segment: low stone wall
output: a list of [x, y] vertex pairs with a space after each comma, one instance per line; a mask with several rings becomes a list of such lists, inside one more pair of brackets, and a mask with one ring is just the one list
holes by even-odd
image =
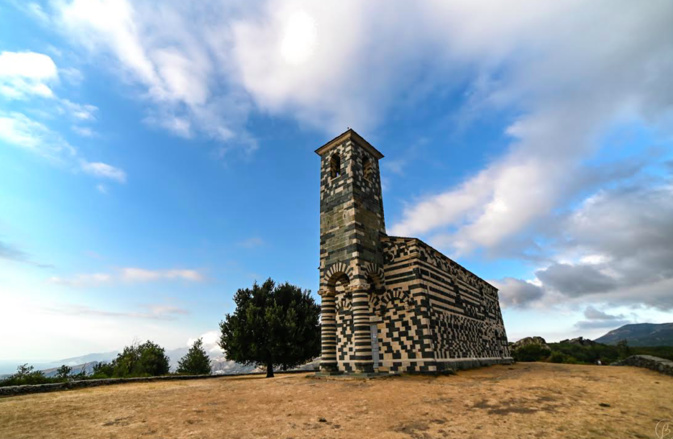
[[[249, 372], [251, 373], [210, 375], [177, 375], [153, 377], [123, 378], [95, 379], [33, 385], [10, 386], [0, 387], [0, 397], [5, 396], [14, 396], [35, 393], [39, 393], [93, 387], [129, 383], [182, 380], [205, 379], [252, 375], [265, 375], [267, 372]], [[291, 370], [293, 371], [275, 372], [278, 375], [283, 374], [304, 373], [308, 373], [313, 371], [301, 370]]]
[[439, 372], [464, 370], [495, 365], [500, 364], [509, 365], [514, 363], [514, 360], [510, 357], [503, 358], [471, 358], [455, 359], [437, 360], [437, 369]]
[[612, 364], [614, 365], [621, 366], [626, 365], [647, 368], [668, 375], [673, 376], [673, 361], [672, 361], [658, 357], [647, 355], [634, 355]]

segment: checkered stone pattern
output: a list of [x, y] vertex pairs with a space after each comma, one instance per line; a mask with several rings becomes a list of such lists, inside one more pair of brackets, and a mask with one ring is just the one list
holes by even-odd
[[386, 288], [385, 292], [370, 299], [372, 313], [381, 320], [378, 325], [382, 370], [392, 372], [436, 372], [430, 329], [430, 322], [427, 316], [428, 308], [427, 299], [423, 285], [406, 239], [386, 236], [382, 238], [384, 252]]
[[352, 373], [354, 369], [352, 362], [352, 356], [354, 355], [353, 332], [352, 294], [345, 292], [336, 295], [336, 314], [337, 336], [337, 360], [338, 370], [341, 372]]
[[380, 336], [379, 342], [380, 346], [380, 350], [383, 359], [401, 360], [404, 359], [416, 359], [418, 354], [419, 336], [418, 320], [413, 303], [410, 307], [405, 300], [390, 304], [382, 318], [383, 321], [379, 332]]
[[[418, 239], [386, 236], [383, 240], [384, 246], [385, 272], [388, 294], [399, 302], [405, 300], [405, 296], [393, 293], [395, 287], [403, 285], [416, 291], [414, 302], [415, 318], [407, 317], [408, 322], [414, 322], [418, 335], [415, 348], [421, 355], [434, 359], [435, 370], [442, 370], [451, 367], [452, 363], [468, 360], [475, 365], [480, 365], [485, 358], [492, 363], [509, 357], [506, 335], [500, 311], [496, 289], [442, 254]], [[418, 371], [410, 362], [402, 367], [402, 371]], [[388, 337], [400, 343], [398, 333], [388, 332]], [[384, 360], [390, 354], [389, 350], [384, 350]], [[380, 306], [373, 300], [373, 308]], [[394, 313], [384, 319], [393, 318]]]
[[475, 359], [486, 358], [493, 359], [510, 357], [507, 340], [498, 300], [497, 290], [492, 286], [436, 250], [421, 241], [417, 240], [411, 246], [417, 248], [421, 275], [428, 288], [430, 303], [430, 319], [432, 323], [434, 347], [437, 359]]
[[[356, 371], [367, 373], [372, 371], [373, 366], [368, 299], [373, 285], [380, 289], [384, 285], [381, 235], [385, 233], [379, 166], [378, 161], [383, 155], [351, 129], [315, 151], [321, 158], [320, 217], [320, 289], [323, 300], [323, 312], [329, 316], [327, 323], [331, 324], [331, 315], [335, 316], [335, 326], [324, 326], [322, 331], [323, 347], [321, 369], [330, 373], [351, 367]], [[348, 342], [339, 339], [339, 334], [347, 334], [348, 330], [333, 311], [329, 295], [337, 294], [337, 285], [344, 286], [352, 295], [352, 337]]]
[[[420, 240], [413, 238], [387, 236], [385, 230], [379, 162], [383, 155], [351, 129], [316, 150], [321, 157], [320, 220], [320, 292], [322, 299], [322, 352], [321, 369], [325, 372], [370, 372], [377, 363], [379, 372], [425, 372], [434, 373], [451, 368], [472, 367], [511, 361], [499, 304], [497, 289]], [[378, 342], [379, 359], [372, 358], [374, 339]], [[373, 327], [377, 331], [374, 338], [371, 333]]]

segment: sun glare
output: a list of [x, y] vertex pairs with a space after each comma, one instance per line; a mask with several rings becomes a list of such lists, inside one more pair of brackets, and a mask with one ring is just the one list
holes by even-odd
[[280, 49], [283, 59], [290, 64], [300, 64], [306, 61], [311, 55], [315, 49], [317, 37], [317, 31], [315, 21], [309, 14], [302, 10], [295, 12], [289, 16], [284, 26], [283, 31]]

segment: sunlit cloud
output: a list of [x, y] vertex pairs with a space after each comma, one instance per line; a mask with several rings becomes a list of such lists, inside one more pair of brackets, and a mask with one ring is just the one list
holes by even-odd
[[81, 166], [82, 170], [87, 173], [99, 177], [114, 180], [120, 183], [126, 183], [126, 173], [122, 170], [113, 166], [100, 162], [90, 162], [82, 161]]
[[43, 54], [32, 52], [10, 52], [4, 51], [0, 53], [0, 95], [10, 99], [24, 99], [33, 95], [41, 97], [50, 98], [55, 96], [48, 84], [53, 82], [58, 79], [57, 66], [50, 57]]
[[198, 282], [204, 281], [205, 277], [200, 271], [192, 269], [179, 269], [153, 270], [131, 267], [117, 269], [110, 273], [101, 273], [79, 274], [69, 277], [63, 277], [55, 276], [48, 279], [49, 283], [60, 285], [75, 287], [91, 287], [102, 286], [119, 283], [143, 283], [165, 281], [175, 281]]

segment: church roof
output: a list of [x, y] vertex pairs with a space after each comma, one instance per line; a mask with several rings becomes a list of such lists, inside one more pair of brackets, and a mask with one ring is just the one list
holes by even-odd
[[383, 154], [374, 147], [354, 130], [350, 128], [348, 130], [328, 142], [314, 151], [319, 155], [323, 155], [333, 148], [348, 140], [352, 141], [372, 154], [377, 160], [383, 158]]

